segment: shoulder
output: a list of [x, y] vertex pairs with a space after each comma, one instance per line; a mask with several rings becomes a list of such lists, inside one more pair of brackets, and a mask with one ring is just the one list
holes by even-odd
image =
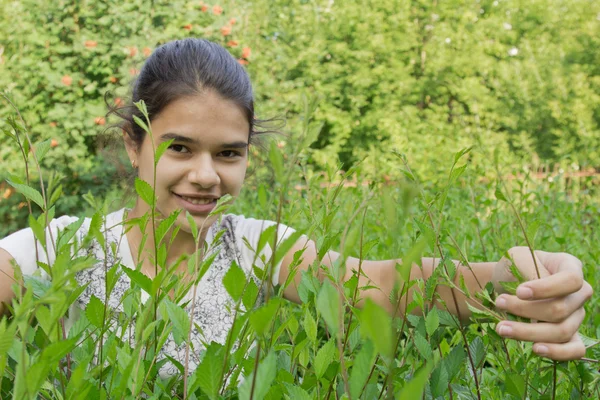
[[221, 224], [221, 229], [225, 228], [230, 229], [236, 238], [241, 240], [245, 238], [251, 242], [258, 241], [262, 233], [268, 230], [272, 232], [277, 231], [277, 235], [281, 238], [290, 236], [295, 230], [283, 223], [269, 220], [251, 218], [241, 215], [227, 214], [223, 216]]

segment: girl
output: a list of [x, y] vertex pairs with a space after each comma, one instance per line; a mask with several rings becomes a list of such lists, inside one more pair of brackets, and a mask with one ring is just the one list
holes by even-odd
[[[244, 182], [250, 145], [256, 134], [252, 86], [245, 71], [227, 51], [219, 45], [200, 39], [186, 39], [168, 43], [160, 47], [147, 59], [133, 88], [133, 101], [146, 103], [154, 141], [135, 121], [134, 117], [145, 120], [139, 110], [132, 105], [123, 116], [124, 143], [132, 165], [137, 170], [139, 178], [153, 186], [157, 197], [156, 208], [161, 220], [181, 209], [176, 221], [179, 230], [168, 248], [166, 260], [170, 265], [182, 256], [194, 253], [197, 245], [193, 235], [193, 225], [201, 227], [200, 242], [211, 244], [217, 257], [188, 299], [196, 295], [194, 306], [186, 308], [195, 322], [190, 341], [196, 351], [211, 341], [223, 343], [232, 324], [231, 298], [221, 282], [234, 261], [249, 277], [259, 283], [253, 265], [265, 268], [272, 252], [268, 245], [256, 252], [261, 232], [276, 223], [227, 214], [217, 223], [217, 217], [208, 215], [224, 195], [238, 196]], [[580, 260], [568, 254], [537, 251], [536, 255], [543, 277], [520, 284], [515, 295], [503, 294], [497, 298], [496, 307], [519, 316], [537, 319], [538, 323], [503, 321], [497, 325], [497, 332], [507, 338], [533, 342], [536, 354], [557, 360], [569, 360], [584, 357], [585, 348], [577, 333], [585, 315], [583, 304], [593, 295], [590, 285], [584, 281]], [[80, 272], [75, 279], [82, 285], [90, 283], [77, 301], [84, 307], [93, 296], [108, 300], [108, 305], [115, 309], [122, 307], [120, 298], [131, 285], [127, 275], [121, 274], [109, 296], [105, 292], [105, 263], [137, 269], [149, 277], [155, 276], [154, 231], [135, 227], [125, 232], [122, 222], [143, 216], [151, 211], [147, 203], [138, 198], [132, 210], [123, 209], [106, 216], [105, 225], [106, 254], [95, 242], [90, 248], [99, 263]], [[29, 228], [0, 240], [0, 269], [4, 276], [0, 281], [0, 302], [9, 303], [14, 295], [11, 289], [14, 259], [25, 276], [37, 272], [34, 235]], [[369, 298], [394, 313], [389, 297], [396, 279], [396, 260], [362, 261], [359, 285], [377, 287], [363, 292], [363, 300]], [[318, 258], [315, 242], [301, 236], [274, 269], [272, 284], [286, 283], [295, 252], [303, 250], [302, 260], [292, 282], [283, 292], [290, 301], [301, 302], [297, 289], [302, 270], [307, 270]], [[472, 263], [472, 271], [456, 263], [470, 291], [476, 292], [481, 284], [513, 280], [507, 259], [498, 262]], [[438, 293], [452, 313], [466, 320], [470, 315], [466, 298], [456, 292], [456, 302], [449, 287], [438, 286]], [[515, 247], [508, 250], [523, 276], [533, 280], [537, 272], [528, 248]], [[428, 280], [437, 264], [434, 258], [422, 258], [420, 266], [413, 265], [410, 278]], [[161, 351], [183, 364], [185, 357], [185, 344], [177, 345], [170, 339]], [[78, 219], [67, 216], [52, 220], [47, 234], [54, 236]], [[172, 140], [157, 166], [154, 177], [154, 147]], [[359, 259], [347, 258], [345, 265], [345, 279], [349, 279], [359, 267]], [[330, 250], [319, 262], [328, 269], [341, 255]], [[294, 229], [278, 224], [277, 237], [281, 241], [294, 234]], [[56, 256], [51, 248], [47, 255], [39, 249], [40, 261], [53, 265]], [[86, 220], [77, 232], [81, 240], [90, 228], [90, 220]], [[188, 361], [193, 369], [198, 363], [197, 354], [191, 354]], [[165, 374], [177, 372], [171, 364], [165, 364]], [[186, 212], [193, 217], [194, 225], [186, 217]], [[407, 301], [411, 301], [413, 292], [409, 291]]]

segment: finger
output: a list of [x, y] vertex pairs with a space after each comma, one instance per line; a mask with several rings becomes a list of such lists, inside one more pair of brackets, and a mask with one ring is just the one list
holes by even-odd
[[565, 297], [533, 301], [522, 300], [515, 296], [504, 294], [499, 296], [496, 300], [496, 307], [517, 316], [548, 322], [561, 322], [567, 318], [578, 309], [584, 305], [588, 298], [583, 287], [580, 291]]
[[512, 260], [506, 265], [506, 269], [510, 272], [510, 266], [514, 261], [514, 265], [518, 268], [520, 272], [527, 281], [546, 277], [552, 274], [546, 269], [542, 259], [539, 256], [537, 250], [532, 254], [528, 247], [516, 247], [509, 250], [509, 254]]
[[546, 343], [542, 342], [534, 344], [533, 351], [540, 356], [549, 358], [558, 361], [564, 361], [580, 359], [585, 356], [586, 348], [578, 333], [575, 333], [569, 342], [560, 344], [554, 343]]
[[580, 290], [584, 284], [583, 275], [581, 270], [569, 269], [544, 278], [526, 282], [518, 286], [516, 293], [519, 298], [525, 300], [546, 299], [556, 297], [563, 297]]
[[513, 321], [502, 321], [496, 326], [496, 330], [502, 337], [526, 341], [534, 342], [563, 343], [568, 342], [577, 331], [585, 316], [585, 310], [581, 307], [566, 319], [560, 323], [529, 323]]

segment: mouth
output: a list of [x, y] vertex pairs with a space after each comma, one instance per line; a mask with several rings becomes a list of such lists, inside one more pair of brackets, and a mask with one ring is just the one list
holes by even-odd
[[188, 196], [180, 194], [173, 193], [179, 202], [183, 209], [187, 210], [191, 214], [207, 214], [211, 212], [216, 205], [219, 196]]

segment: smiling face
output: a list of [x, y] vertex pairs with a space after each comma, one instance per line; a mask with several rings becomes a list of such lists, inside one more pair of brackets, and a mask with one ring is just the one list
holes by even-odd
[[[213, 91], [207, 91], [201, 95], [181, 98], [169, 104], [150, 122], [156, 148], [160, 143], [173, 139], [172, 143], [161, 158], [156, 169], [156, 179], [157, 211], [165, 218], [178, 208], [183, 210], [177, 220], [182, 231], [192, 232], [185, 215], [185, 211], [190, 213], [199, 227], [204, 223], [205, 232], [217, 217], [206, 220], [219, 198], [227, 194], [237, 197], [242, 187], [247, 166], [249, 131], [249, 122], [241, 107], [229, 100], [223, 98]], [[151, 137], [147, 135], [139, 148], [126, 137], [126, 145], [130, 158], [135, 161], [139, 169], [139, 178], [153, 186], [153, 149]], [[139, 216], [150, 210], [150, 207], [139, 198], [131, 215]]]

